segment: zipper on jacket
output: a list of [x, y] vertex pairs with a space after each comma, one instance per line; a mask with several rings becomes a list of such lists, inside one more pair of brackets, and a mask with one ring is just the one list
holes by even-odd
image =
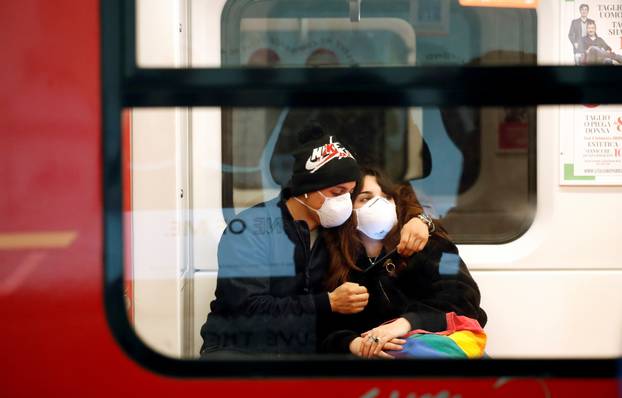
[[386, 293], [384, 289], [381, 281], [379, 279], [378, 281], [379, 285], [382, 292], [388, 303], [391, 303], [391, 301]]
[[[309, 256], [309, 244], [304, 239], [300, 230], [301, 226], [296, 222], [295, 221], [295, 226], [296, 232], [304, 250], [305, 259], [308, 264]], [[310, 239], [309, 237], [309, 241], [310, 243]], [[310, 235], [310, 230], [309, 233]]]
[[[305, 292], [309, 293], [310, 283], [310, 272], [309, 268], [310, 254], [309, 244], [303, 238], [302, 234], [300, 230], [301, 226], [297, 221], [294, 221], [294, 226], [298, 237], [303, 247], [304, 251], [304, 259], [305, 263], [304, 267], [305, 283]], [[310, 241], [310, 230], [309, 232], [309, 243]]]

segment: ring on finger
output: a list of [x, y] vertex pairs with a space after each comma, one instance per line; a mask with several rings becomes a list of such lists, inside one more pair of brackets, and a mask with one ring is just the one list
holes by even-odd
[[378, 342], [379, 344], [380, 340], [377, 336], [374, 336], [370, 335], [368, 339], [369, 340], [373, 341], [373, 343], [377, 344]]

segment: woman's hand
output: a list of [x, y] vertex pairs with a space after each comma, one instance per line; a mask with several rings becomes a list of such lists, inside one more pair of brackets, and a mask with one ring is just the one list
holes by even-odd
[[406, 257], [410, 256], [416, 252], [423, 250], [428, 241], [429, 237], [428, 225], [423, 221], [415, 216], [403, 226], [400, 235], [400, 241], [397, 247], [397, 252], [401, 255]]
[[373, 350], [368, 348], [372, 343], [376, 343], [371, 339], [367, 338], [357, 337], [350, 343], [349, 347], [351, 353], [357, 356], [364, 358], [371, 358], [375, 357], [377, 358], [394, 359], [393, 356], [385, 352], [385, 351], [389, 350], [394, 351], [398, 351], [402, 349], [403, 344], [405, 344], [407, 340], [399, 339], [392, 339], [391, 341], [384, 343], [379, 352], [374, 356], [372, 356]]
[[360, 335], [363, 339], [361, 351], [363, 357], [372, 357], [377, 356], [384, 350], [387, 343], [392, 343], [396, 340], [402, 341], [401, 345], [405, 344], [405, 340], [397, 338], [408, 333], [411, 329], [411, 325], [405, 318], [401, 317], [389, 323], [384, 324], [362, 334]]

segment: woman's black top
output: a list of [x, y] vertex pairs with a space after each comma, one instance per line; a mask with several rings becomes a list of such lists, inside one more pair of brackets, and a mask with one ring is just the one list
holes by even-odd
[[[478, 287], [458, 253], [457, 247], [450, 241], [433, 235], [423, 251], [416, 253], [408, 259], [406, 267], [397, 273], [391, 271], [391, 263], [398, 264], [399, 256], [395, 254], [365, 272], [351, 271], [348, 281], [360, 284], [368, 289], [369, 297], [368, 304], [361, 313], [347, 315], [334, 313], [323, 319], [318, 326], [320, 339], [319, 350], [325, 353], [349, 353], [349, 343], [362, 333], [393, 319], [404, 317], [410, 322], [412, 329], [421, 329], [433, 332], [443, 331], [447, 327], [445, 314], [451, 311], [477, 320], [483, 328], [487, 320], [486, 314], [480, 307], [480, 293]], [[357, 260], [357, 266], [364, 271], [371, 264], [368, 257], [363, 256]]]

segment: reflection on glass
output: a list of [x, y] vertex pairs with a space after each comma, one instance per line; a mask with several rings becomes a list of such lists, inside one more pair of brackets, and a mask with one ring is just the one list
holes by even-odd
[[[128, 112], [124, 127], [126, 214], [126, 288], [132, 323], [139, 337], [153, 349], [175, 358], [198, 358], [203, 347], [205, 360], [236, 357], [255, 358], [258, 352], [277, 359], [291, 353], [355, 355], [388, 333], [404, 333], [405, 321], [425, 331], [439, 331], [446, 324], [459, 325], [479, 351], [464, 351], [444, 346], [453, 355], [474, 356], [483, 348], [494, 358], [609, 357], [616, 354], [620, 317], [603, 327], [603, 340], [597, 345], [574, 345], [582, 322], [596, 322], [604, 313], [592, 310], [603, 297], [619, 298], [615, 235], [603, 235], [607, 247], [564, 244], [576, 240], [577, 226], [586, 223], [613, 228], [618, 208], [615, 186], [601, 186], [616, 179], [617, 150], [600, 145], [594, 150], [594, 139], [609, 142], [619, 136], [617, 107], [574, 107], [574, 117], [549, 106], [538, 110], [538, 125], [547, 126], [562, 119], [557, 133], [539, 135], [543, 148], [539, 158], [574, 164], [576, 175], [564, 173], [564, 185], [598, 184], [581, 193], [595, 199], [594, 219], [582, 219], [568, 202], [582, 187], [559, 187], [556, 175], [539, 164], [542, 192], [559, 192], [557, 201], [541, 211], [542, 221], [527, 231], [535, 214], [535, 108], [328, 108], [246, 109], [247, 122], [229, 118], [241, 109], [135, 109]], [[313, 174], [343, 186], [327, 190], [298, 178], [296, 197], [304, 203], [283, 201], [282, 191], [295, 176], [315, 169], [327, 158], [330, 164], [349, 161], [351, 154], [360, 166], [382, 170], [386, 176], [352, 186], [349, 171], [333, 173], [324, 165]], [[392, 251], [404, 224], [414, 221], [426, 233], [433, 231], [423, 251], [402, 259]], [[515, 325], [534, 321], [552, 329], [563, 323], [571, 340], [545, 334], [531, 347], [516, 342], [523, 334]], [[302, 128], [314, 120], [334, 139], [311, 145], [300, 142]], [[368, 297], [353, 284], [339, 296], [359, 295], [359, 307], [335, 300], [332, 306], [327, 292], [334, 292], [346, 281], [366, 288]], [[407, 355], [420, 355], [422, 344], [437, 334], [416, 333], [405, 342]], [[444, 295], [444, 289], [435, 287], [437, 282], [459, 283], [467, 298]], [[590, 162], [601, 162], [605, 154], [609, 157], [608, 173], [584, 176]], [[377, 328], [385, 316], [400, 320], [391, 331]], [[361, 309], [366, 297], [365, 312], [334, 314], [333, 308]], [[292, 222], [295, 208], [316, 220]], [[375, 252], [363, 235], [383, 242]], [[562, 157], [550, 153], [559, 135]], [[538, 263], [552, 267], [548, 270], [532, 269]], [[372, 338], [356, 339], [372, 328]], [[398, 190], [385, 180], [406, 184]], [[476, 245], [455, 246], [466, 241], [484, 243]], [[433, 228], [420, 214], [432, 216]], [[352, 189], [351, 200], [340, 198]], [[485, 327], [486, 337], [473, 321]], [[573, 265], [582, 271], [567, 272]]]
[[361, 3], [359, 20], [348, 17], [348, 2], [328, 1], [282, 1], [276, 0], [250, 3], [243, 0], [229, 2], [231, 7], [225, 10], [223, 21], [226, 34], [222, 39], [223, 65], [232, 66], [366, 66], [522, 64], [536, 63], [536, 10], [507, 8], [463, 7], [456, 1], [385, 1], [369, 0]]

